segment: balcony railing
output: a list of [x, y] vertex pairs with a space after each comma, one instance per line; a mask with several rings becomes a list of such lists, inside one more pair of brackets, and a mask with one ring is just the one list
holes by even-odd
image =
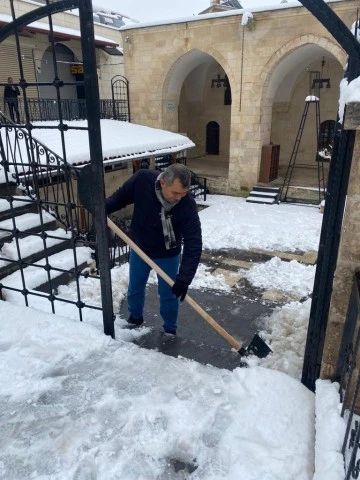
[[[60, 106], [58, 101], [54, 99], [37, 99], [29, 98], [27, 101], [30, 122], [39, 121], [44, 121], [59, 120], [59, 113], [60, 111], [64, 120], [79, 120], [87, 118], [86, 104], [84, 99], [64, 99], [60, 100]], [[129, 121], [129, 113], [127, 100], [120, 100], [104, 99], [100, 101], [100, 115], [102, 119], [114, 119], [124, 121]], [[19, 99], [19, 108], [21, 119], [25, 119], [24, 110], [24, 99]], [[9, 112], [5, 110], [6, 114]]]

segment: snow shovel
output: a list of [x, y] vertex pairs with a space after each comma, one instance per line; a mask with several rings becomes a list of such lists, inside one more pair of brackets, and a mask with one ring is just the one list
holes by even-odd
[[[246, 347], [243, 346], [222, 327], [199, 305], [187, 294], [184, 300], [196, 311], [242, 356], [246, 356], [252, 354], [262, 358], [266, 357], [272, 351], [270, 348], [258, 334], [255, 334], [250, 344]], [[107, 217], [107, 226], [129, 246], [133, 250], [167, 283], [172, 287], [174, 282], [165, 272], [132, 241], [111, 219]], [[84, 178], [87, 174], [86, 167], [80, 170], [78, 186], [78, 191], [81, 203], [91, 213], [93, 213], [93, 200], [89, 186], [92, 184]]]

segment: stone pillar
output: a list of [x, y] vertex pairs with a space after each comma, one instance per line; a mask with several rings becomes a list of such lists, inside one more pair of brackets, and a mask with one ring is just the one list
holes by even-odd
[[[359, 180], [360, 176], [360, 122], [356, 126], [357, 131], [349, 183], [347, 199], [343, 223], [338, 259], [335, 274], [326, 335], [320, 376], [323, 378], [330, 378], [334, 375], [348, 306], [355, 270], [360, 267], [360, 184]], [[350, 126], [349, 122], [345, 119], [345, 128], [354, 129], [354, 125]]]

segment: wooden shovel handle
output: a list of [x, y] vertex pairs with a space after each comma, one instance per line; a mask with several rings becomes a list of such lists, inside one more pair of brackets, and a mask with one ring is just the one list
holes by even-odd
[[[167, 283], [172, 287], [174, 285], [174, 281], [152, 260], [111, 220], [107, 217], [107, 226], [115, 233], [133, 250]], [[196, 310], [218, 333], [233, 347], [237, 350], [241, 349], [242, 345], [238, 342], [223, 328], [199, 305], [187, 294], [185, 297], [186, 302]]]

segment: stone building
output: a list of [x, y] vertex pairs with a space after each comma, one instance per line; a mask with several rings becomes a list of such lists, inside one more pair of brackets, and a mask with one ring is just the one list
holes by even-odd
[[[282, 3], [274, 7], [254, 9], [250, 12], [235, 9], [224, 12], [207, 14], [160, 23], [138, 24], [121, 28], [124, 48], [125, 76], [129, 79], [132, 122], [184, 133], [197, 145], [190, 153], [189, 166], [197, 173], [207, 174], [212, 192], [235, 193], [244, 188], [251, 188], [258, 182], [263, 145], [280, 145], [278, 177], [282, 177], [288, 165], [305, 106], [305, 97], [316, 92], [320, 99], [320, 131], [324, 144], [328, 143], [337, 117], [339, 86], [346, 60], [346, 54], [324, 27], [301, 5]], [[318, 140], [315, 108], [310, 104], [298, 153], [294, 182], [316, 185]], [[352, 0], [328, 2], [336, 13], [350, 29], [356, 19], [358, 9]], [[329, 79], [321, 88], [313, 90], [314, 79]], [[328, 164], [324, 162], [325, 176]]]
[[[30, 83], [41, 83], [52, 82], [54, 78], [54, 69], [52, 59], [52, 51], [48, 36], [49, 26], [45, 18], [25, 26], [19, 34], [22, 64], [26, 81]], [[83, 74], [79, 17], [77, 11], [66, 11], [53, 16], [53, 26], [56, 36], [55, 51], [56, 51], [58, 74], [61, 79], [68, 83], [82, 80]], [[101, 23], [99, 15], [94, 14], [94, 23], [97, 65], [97, 70], [99, 81], [100, 99], [111, 99], [111, 79], [116, 75], [123, 75], [123, 55], [121, 45], [121, 38], [118, 27]], [[2, 67], [0, 71], [0, 83], [6, 83], [8, 76], [13, 77], [14, 82], [18, 82], [20, 75], [15, 36], [11, 36], [1, 43], [0, 54], [0, 60]], [[27, 87], [27, 97], [34, 99], [48, 99], [55, 98], [55, 90], [49, 86]], [[10, 2], [6, 0], [0, 0], [0, 26], [6, 25], [12, 21]], [[34, 10], [34, 2], [25, 0], [15, 0], [14, 7], [16, 17]], [[83, 99], [83, 92], [74, 85], [66, 85], [62, 90], [62, 99]], [[36, 6], [41, 6], [44, 2], [39, 1]], [[0, 105], [4, 104], [1, 99]]]

